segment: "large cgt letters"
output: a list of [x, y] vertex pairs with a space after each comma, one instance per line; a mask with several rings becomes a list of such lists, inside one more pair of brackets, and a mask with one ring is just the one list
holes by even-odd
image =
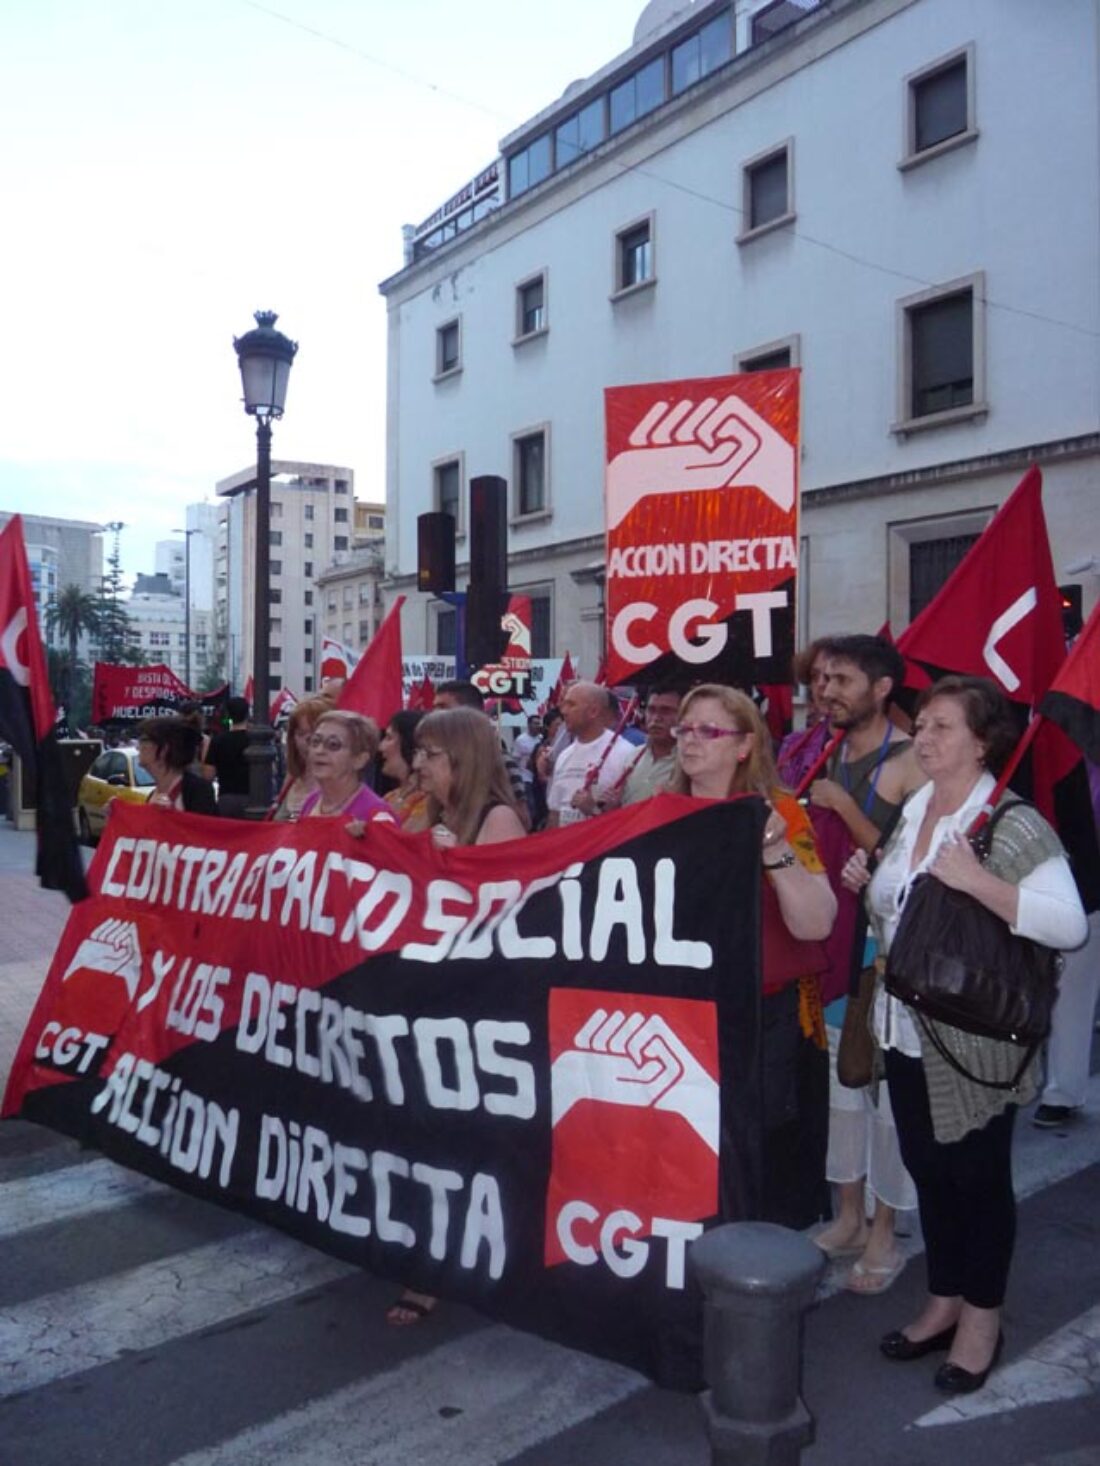
[[[634, 642], [631, 634], [636, 623], [651, 623], [658, 616], [659, 608], [650, 602], [633, 602], [620, 609], [612, 623], [610, 637], [613, 649], [626, 662], [637, 665], [650, 663], [669, 650], [685, 662], [699, 665], [711, 661], [721, 653], [728, 641], [728, 628], [724, 621], [711, 620], [720, 609], [716, 602], [699, 597], [680, 604], [667, 619], [667, 649], [654, 641]], [[734, 611], [750, 611], [752, 619], [753, 656], [758, 659], [773, 656], [772, 611], [786, 610], [789, 596], [783, 591], [739, 593], [735, 598]]]

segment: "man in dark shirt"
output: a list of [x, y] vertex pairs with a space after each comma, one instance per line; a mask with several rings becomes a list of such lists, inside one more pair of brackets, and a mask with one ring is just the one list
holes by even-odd
[[202, 770], [207, 777], [218, 781], [217, 813], [224, 817], [245, 818], [249, 799], [249, 767], [245, 754], [249, 740], [247, 725], [250, 710], [247, 701], [241, 697], [229, 697], [226, 706], [231, 728], [211, 738]]

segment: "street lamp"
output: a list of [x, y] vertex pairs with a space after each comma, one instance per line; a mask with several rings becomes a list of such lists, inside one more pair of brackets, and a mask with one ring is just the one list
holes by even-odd
[[185, 673], [184, 680], [189, 691], [192, 687], [191, 676], [190, 602], [190, 537], [200, 531], [195, 529], [177, 528], [171, 533], [185, 536]]
[[241, 373], [245, 412], [257, 419], [255, 586], [253, 653], [253, 723], [255, 734], [250, 746], [251, 817], [262, 818], [271, 800], [274, 757], [273, 731], [267, 724], [269, 706], [270, 652], [270, 525], [271, 421], [282, 417], [291, 364], [299, 346], [274, 328], [278, 314], [268, 311], [255, 312], [256, 328], [233, 340]]

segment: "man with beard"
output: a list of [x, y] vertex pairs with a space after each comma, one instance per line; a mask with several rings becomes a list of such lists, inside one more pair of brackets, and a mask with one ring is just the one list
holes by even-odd
[[[868, 1294], [886, 1291], [905, 1265], [895, 1239], [896, 1211], [912, 1209], [917, 1204], [912, 1183], [902, 1164], [885, 1086], [875, 1103], [869, 1091], [842, 1088], [836, 1077], [836, 1049], [852, 956], [853, 939], [861, 943], [862, 923], [856, 924], [857, 909], [835, 885], [842, 906], [827, 950], [831, 966], [822, 983], [825, 1003], [836, 1006], [825, 1012], [830, 1050], [830, 1089], [827, 1179], [837, 1187], [836, 1219], [814, 1239], [830, 1258], [855, 1258], [847, 1284], [851, 1291]], [[813, 782], [809, 795], [814, 811], [830, 811], [842, 821], [852, 846], [872, 852], [904, 799], [925, 781], [910, 740], [888, 717], [889, 704], [904, 678], [904, 659], [888, 641], [870, 635], [853, 635], [830, 640], [823, 697], [832, 730], [844, 730], [844, 740], [827, 765], [826, 776]], [[848, 845], [832, 820], [825, 816], [818, 831], [825, 847], [825, 824]], [[874, 1198], [873, 1218], [867, 1224], [866, 1193], [868, 1186]], [[829, 870], [836, 865], [823, 848]]]

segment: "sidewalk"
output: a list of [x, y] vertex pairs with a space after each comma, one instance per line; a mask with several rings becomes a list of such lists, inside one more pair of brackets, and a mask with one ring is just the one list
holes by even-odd
[[9, 1070], [70, 910], [70, 903], [62, 893], [42, 890], [34, 871], [36, 838], [33, 832], [19, 832], [5, 819], [0, 819], [0, 1093], [6, 1084]]

